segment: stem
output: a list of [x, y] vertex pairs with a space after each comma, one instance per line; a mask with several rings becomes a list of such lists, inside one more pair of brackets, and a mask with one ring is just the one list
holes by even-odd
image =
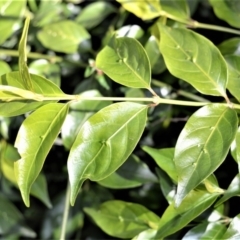
[[65, 201], [65, 205], [64, 210], [62, 224], [61, 231], [60, 240], [65, 240], [66, 230], [68, 216], [69, 212], [69, 208], [70, 204], [69, 205], [70, 197], [70, 185], [68, 182], [67, 188]]
[[196, 107], [200, 106], [204, 106], [208, 104], [210, 104], [210, 102], [199, 102], [187, 101], [177, 100], [167, 99], [159, 98], [157, 99], [158, 104], [170, 104], [175, 105], [190, 106], [196, 106]]

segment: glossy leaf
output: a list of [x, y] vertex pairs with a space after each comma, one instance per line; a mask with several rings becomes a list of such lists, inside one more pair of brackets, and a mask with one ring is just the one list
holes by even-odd
[[[82, 101], [74, 102], [70, 103], [69, 106], [70, 109], [63, 124], [61, 134], [63, 142], [63, 144], [66, 149], [70, 149], [72, 146], [75, 140], [78, 133], [85, 121], [95, 113], [104, 107], [105, 107], [112, 103], [109, 101], [98, 101], [80, 100]], [[85, 97], [102, 97], [102, 95], [96, 90], [90, 90], [84, 92], [80, 94], [80, 96]]]
[[221, 199], [219, 199], [215, 205], [216, 206], [218, 206], [232, 197], [236, 196], [240, 196], [240, 174], [237, 174], [230, 184], [228, 188], [225, 192]]
[[92, 208], [84, 208], [84, 210], [94, 221], [103, 231], [112, 236], [120, 238], [131, 238], [135, 236], [141, 232], [150, 228], [153, 229], [157, 229], [158, 224], [159, 220], [159, 217], [149, 210], [143, 206], [139, 204], [132, 203], [115, 200], [113, 201], [109, 201], [102, 204], [96, 209]]
[[223, 162], [229, 150], [231, 144], [235, 137], [237, 129], [238, 119], [235, 110], [229, 108], [220, 104], [212, 104], [203, 107], [194, 113], [190, 118], [178, 138], [175, 150], [174, 160], [178, 176], [178, 187], [175, 202], [176, 206], [179, 206], [181, 202], [187, 194], [217, 169], [219, 165]]
[[4, 43], [16, 30], [20, 28], [20, 23], [19, 18], [23, 15], [26, 5], [26, 0], [17, 1], [1, 0], [0, 3], [1, 20], [0, 29], [1, 34], [0, 35], [0, 44]]
[[186, 1], [186, 0], [162, 0], [160, 1], [162, 9], [162, 10], [168, 13], [169, 14], [174, 16], [178, 18], [178, 19], [189, 20], [190, 18], [190, 13], [188, 5]]
[[[1, 150], [2, 152], [0, 160], [1, 168], [3, 174], [5, 178], [9, 180], [14, 186], [18, 188], [18, 186], [14, 171], [14, 162], [18, 160], [19, 160], [20, 157], [16, 149], [12, 145], [8, 144], [3, 146]], [[44, 175], [40, 174], [37, 178], [35, 182], [33, 184], [30, 193], [33, 197], [34, 196], [43, 202], [46, 206], [50, 208], [51, 204], [48, 193], [46, 180]]]
[[140, 38], [143, 37], [144, 33], [144, 31], [140, 26], [136, 25], [126, 25], [122, 27], [117, 30], [116, 31], [116, 36], [121, 37], [126, 37], [138, 39], [142, 39]]
[[198, 189], [199, 190], [194, 190], [190, 192], [188, 196], [184, 199], [181, 205], [177, 208], [175, 208], [174, 204], [171, 204], [165, 211], [162, 217], [161, 218], [158, 229], [158, 233], [156, 235], [156, 239], [161, 239], [174, 233], [181, 229], [203, 212], [205, 210], [211, 206], [216, 199], [218, 195], [217, 193], [213, 194], [208, 193], [207, 191]]
[[118, 2], [122, 4], [122, 5], [127, 11], [131, 12], [141, 19], [146, 20], [152, 19], [161, 15], [161, 9], [160, 2], [157, 0], [145, 1], [147, 0], [141, 1], [137, 1], [121, 0], [117, 0]]
[[67, 53], [73, 53], [77, 51], [79, 44], [85, 40], [89, 39], [90, 37], [89, 33], [80, 25], [74, 22], [69, 20], [65, 20], [60, 22], [49, 24], [43, 27], [43, 29], [38, 32], [37, 36], [39, 40], [44, 46], [45, 47], [55, 51]]
[[29, 72], [27, 65], [27, 52], [26, 47], [27, 41], [27, 37], [30, 21], [30, 17], [26, 18], [22, 34], [19, 44], [18, 53], [19, 51], [19, 59], [18, 63], [20, 75], [24, 85], [27, 90], [29, 90], [33, 91], [33, 86]]
[[231, 94], [240, 102], [240, 94], [238, 90], [240, 86], [240, 80], [239, 82], [240, 75], [240, 71], [239, 67], [240, 61], [240, 56], [233, 55], [229, 55], [225, 57], [225, 58], [228, 64], [229, 73], [228, 84], [227, 82], [227, 87]]
[[221, 51], [222, 55], [226, 56], [229, 55], [235, 55], [239, 56], [240, 54], [240, 50], [239, 52], [240, 46], [240, 38], [238, 37], [233, 37], [235, 38], [231, 38], [224, 41], [220, 44], [218, 46], [219, 50]]
[[108, 2], [100, 1], [96, 2], [91, 3], [84, 8], [77, 17], [76, 20], [76, 22], [80, 23], [82, 26], [88, 28], [86, 29], [90, 29], [96, 26], [102, 22], [109, 14], [116, 12], [116, 10], [113, 6], [113, 5]]
[[156, 239], [155, 236], [157, 232], [157, 230], [155, 229], [148, 229], [140, 233], [131, 240], [146, 240], [146, 239], [150, 240], [154, 240]]
[[209, 0], [209, 1], [213, 8], [214, 12], [217, 16], [219, 18], [225, 21], [232, 26], [238, 28], [240, 28], [240, 17], [239, 13], [240, 9], [240, 5], [239, 1], [218, 0]]
[[[85, 122], [80, 130], [76, 139], [71, 149], [68, 161], [68, 169], [71, 188], [71, 204], [73, 205], [79, 190], [83, 182], [87, 179], [94, 181], [98, 181], [108, 176], [121, 166], [132, 152], [139, 140], [145, 127], [147, 115], [147, 106], [135, 103], [131, 103], [116, 103], [104, 108], [90, 118]], [[90, 146], [91, 151], [88, 150]]]
[[[145, 51], [141, 44], [136, 40], [132, 38], [120, 38], [112, 37], [107, 46], [97, 55], [96, 64], [97, 68], [101, 70], [111, 78], [115, 81], [125, 86], [136, 88], [150, 88], [151, 75], [150, 64], [149, 60]], [[138, 61], [139, 58], [142, 61]]]
[[234, 239], [236, 240], [240, 238], [240, 228], [239, 230], [240, 222], [240, 214], [238, 214], [238, 215], [234, 217], [229, 226], [227, 230], [223, 236], [222, 235], [222, 239], [227, 239], [229, 240]]
[[14, 165], [15, 174], [21, 193], [25, 205], [29, 207], [29, 195], [32, 185], [36, 179], [40, 172], [43, 166], [45, 159], [53, 144], [55, 140], [58, 135], [68, 110], [68, 104], [50, 103], [38, 109], [29, 116], [26, 119], [23, 123], [20, 128], [15, 142], [15, 146], [18, 150], [21, 157], [21, 159], [15, 162]]
[[0, 76], [5, 74], [12, 71], [11, 70], [11, 69], [9, 65], [5, 62], [0, 60]]
[[200, 92], [204, 94], [226, 97], [226, 92], [225, 90], [228, 76], [227, 71], [227, 65], [219, 51], [208, 39], [190, 30], [178, 28], [170, 28], [159, 24], [161, 34], [160, 47], [162, 53], [168, 70], [175, 76], [188, 82]]
[[[7, 103], [0, 100], [0, 115], [5, 117], [9, 117], [19, 115], [33, 110], [41, 106], [51, 102], [56, 102], [54, 101], [49, 101], [39, 102], [31, 100], [25, 99], [27, 100], [19, 101], [7, 102]], [[44, 78], [36, 75], [30, 74], [33, 85], [34, 93], [39, 94], [43, 94], [46, 96], [53, 96], [64, 95], [64, 94], [56, 85]], [[26, 90], [21, 79], [20, 73], [18, 72], [11, 72], [0, 77], [0, 85], [6, 86], [10, 86]]]
[[114, 189], [123, 189], [135, 187], [140, 186], [145, 183], [152, 182], [157, 182], [157, 179], [155, 175], [151, 172], [146, 164], [140, 161], [140, 160], [137, 156], [133, 155], [131, 155], [127, 160], [118, 170], [107, 177], [97, 182], [102, 186]]
[[153, 158], [160, 168], [164, 170], [172, 180], [176, 183], [178, 178], [177, 176], [175, 164], [173, 160], [174, 158], [174, 148], [156, 149], [146, 146], [145, 145], [142, 149], [146, 152]]

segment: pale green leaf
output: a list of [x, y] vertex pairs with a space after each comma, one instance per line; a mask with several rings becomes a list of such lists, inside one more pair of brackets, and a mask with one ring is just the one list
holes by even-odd
[[239, 229], [240, 223], [240, 214], [239, 214], [233, 218], [227, 230], [223, 236], [222, 235], [222, 239], [235, 240], [236, 240], [240, 239], [240, 227]]
[[[150, 63], [146, 53], [144, 49], [140, 43], [136, 40], [132, 38], [128, 38], [124, 37], [117, 38], [113, 36], [106, 47], [97, 55], [96, 64], [97, 68], [101, 70], [111, 78], [115, 81], [125, 86], [136, 88], [145, 88], [149, 89], [150, 87], [151, 76]], [[141, 59], [141, 61], [138, 60]]]
[[173, 159], [174, 157], [174, 148], [156, 149], [146, 146], [145, 146], [141, 148], [146, 152], [153, 158], [160, 168], [164, 170], [172, 180], [176, 183], [178, 178], [177, 176], [176, 169]]
[[[34, 100], [28, 100], [28, 99], [20, 101], [6, 102], [2, 101], [0, 95], [0, 116], [9, 117], [18, 115], [34, 110], [39, 107], [48, 103], [53, 102], [57, 102], [55, 101], [40, 101], [38, 102]], [[64, 95], [60, 88], [59, 89], [56, 85], [44, 78], [33, 74], [31, 74], [31, 81], [32, 79], [34, 93], [38, 94], [42, 94], [42, 95], [51, 97], [55, 96]], [[5, 87], [10, 86], [21, 89], [26, 90], [21, 79], [20, 73], [18, 72], [11, 72], [0, 77], [0, 85], [7, 86]]]
[[206, 190], [202, 190], [198, 189], [190, 192], [187, 197], [183, 200], [181, 205], [177, 208], [175, 208], [174, 203], [169, 206], [165, 211], [162, 217], [161, 218], [158, 229], [158, 233], [156, 235], [156, 239], [161, 239], [174, 233], [181, 229], [198, 216], [205, 210], [211, 206], [218, 196], [218, 194], [217, 193], [213, 194], [208, 193]]
[[160, 0], [148, 0], [138, 1], [120, 0], [116, 0], [120, 3], [121, 3], [124, 8], [128, 11], [134, 14], [138, 17], [144, 20], [148, 20], [160, 16], [161, 12]]
[[115, 31], [116, 35], [116, 36], [121, 37], [127, 37], [132, 38], [139, 39], [144, 36], [144, 31], [140, 26], [136, 25], [125, 25], [123, 26], [117, 30]]
[[200, 92], [204, 94], [218, 96], [222, 96], [227, 99], [226, 92], [226, 85], [228, 76], [227, 71], [227, 66], [225, 61], [218, 49], [206, 38], [190, 30], [179, 28], [170, 28], [159, 24], [161, 34], [160, 47], [162, 53], [168, 70], [175, 76], [188, 82]]
[[235, 38], [231, 38], [224, 41], [220, 44], [218, 46], [219, 50], [221, 51], [222, 55], [226, 56], [227, 55], [235, 55], [239, 56], [240, 54], [240, 50], [239, 52], [240, 46], [240, 38], [238, 37], [233, 37]]
[[240, 196], [240, 174], [237, 174], [234, 178], [230, 184], [228, 188], [225, 192], [221, 199], [219, 199], [215, 205], [216, 206], [218, 206], [232, 197], [236, 196]]
[[181, 202], [187, 194], [217, 169], [226, 157], [231, 144], [235, 137], [237, 130], [238, 119], [235, 110], [232, 109], [220, 104], [210, 104], [201, 108], [190, 117], [178, 138], [176, 145], [174, 159], [175, 164], [178, 176], [178, 187], [175, 202], [176, 206], [179, 206]]
[[[85, 121], [95, 113], [104, 107], [108, 106], [112, 102], [110, 101], [97, 101], [85, 100], [81, 100], [79, 101], [70, 103], [69, 107], [69, 111], [64, 122], [62, 127], [61, 134], [63, 142], [63, 144], [66, 149], [70, 149], [75, 140], [78, 133]], [[96, 90], [90, 90], [84, 92], [80, 94], [80, 96], [85, 97], [102, 97], [102, 95]]]
[[217, 16], [219, 18], [225, 21], [232, 26], [238, 28], [240, 28], [240, 13], [239, 15], [240, 9], [240, 2], [235, 0], [230, 0], [232, 1], [226, 0], [209, 0], [209, 1], [213, 8], [214, 12]]
[[22, 34], [19, 44], [18, 53], [19, 51], [19, 58], [18, 65], [21, 78], [26, 89], [29, 90], [33, 91], [33, 86], [29, 72], [27, 65], [27, 52], [26, 48], [27, 40], [28, 28], [29, 30], [30, 17], [26, 18]]
[[155, 229], [148, 229], [140, 233], [131, 240], [147, 240], [145, 239], [150, 240], [156, 240], [155, 236], [157, 232], [157, 230]]
[[161, 6], [163, 11], [164, 11], [173, 16], [179, 18], [177, 19], [188, 20], [190, 19], [190, 13], [188, 5], [186, 1], [187, 0], [160, 0]]
[[53, 144], [55, 140], [58, 135], [68, 110], [68, 104], [50, 103], [38, 109], [26, 118], [20, 128], [15, 142], [15, 146], [18, 150], [21, 157], [21, 159], [15, 162], [14, 165], [15, 174], [21, 193], [25, 205], [29, 207], [29, 195], [32, 185], [36, 179], [40, 172], [43, 166], [45, 159]]
[[109, 235], [120, 238], [130, 238], [134, 237], [141, 232], [150, 228], [153, 229], [157, 229], [160, 218], [142, 205], [133, 203], [125, 202], [117, 200], [112, 200], [114, 201], [109, 201], [102, 204], [96, 209], [92, 208], [84, 208], [84, 210], [94, 221], [101, 229]]
[[99, 2], [94, 2], [89, 4], [84, 8], [83, 9], [77, 17], [76, 20], [76, 22], [81, 24], [82, 26], [88, 28], [86, 29], [90, 29], [96, 26], [102, 22], [109, 14], [116, 12], [116, 10], [113, 5], [108, 2], [102, 1], [97, 1]]
[[85, 122], [80, 130], [76, 139], [71, 149], [68, 161], [68, 169], [71, 188], [71, 204], [73, 205], [79, 190], [83, 182], [87, 179], [94, 181], [98, 181], [106, 177], [112, 173], [123, 164], [130, 154], [132, 153], [142, 134], [146, 123], [148, 106], [127, 102], [123, 103], [116, 103], [102, 109], [97, 113], [91, 117]]
[[65, 20], [60, 22], [49, 24], [43, 27], [43, 29], [38, 32], [37, 36], [39, 40], [46, 48], [59, 52], [69, 53], [73, 53], [77, 51], [79, 44], [85, 40], [89, 39], [90, 37], [89, 33], [80, 25], [72, 21], [68, 20]]
[[140, 186], [145, 183], [152, 182], [157, 182], [157, 179], [155, 175], [151, 172], [146, 164], [141, 161], [140, 160], [137, 156], [133, 155], [131, 155], [127, 160], [118, 170], [107, 177], [97, 182], [102, 186], [114, 189], [123, 189], [135, 187]]
[[9, 65], [5, 62], [0, 60], [0, 76], [7, 73], [11, 72], [11, 69]]

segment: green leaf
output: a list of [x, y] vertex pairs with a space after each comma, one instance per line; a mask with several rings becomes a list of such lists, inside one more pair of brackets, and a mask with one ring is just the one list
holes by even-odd
[[29, 69], [30, 73], [43, 76], [44, 77], [56, 84], [59, 87], [61, 83], [61, 78], [60, 73], [61, 69], [60, 69], [59, 65], [52, 63], [44, 59], [40, 59], [35, 61], [34, 61], [29, 65]]
[[159, 24], [161, 34], [160, 47], [162, 53], [167, 67], [171, 74], [188, 82], [200, 92], [207, 95], [222, 96], [227, 99], [225, 90], [228, 76], [227, 71], [227, 65], [218, 49], [206, 38], [190, 30], [178, 28], [170, 28]]
[[150, 240], [156, 240], [155, 236], [157, 232], [157, 230], [155, 229], [148, 229], [140, 233], [131, 240], [147, 240], [145, 239]]
[[161, 4], [162, 10], [173, 16], [177, 17], [179, 19], [185, 20], [189, 20], [190, 18], [190, 11], [187, 3], [186, 0], [160, 0]]
[[68, 20], [65, 20], [60, 22], [49, 24], [43, 27], [43, 29], [38, 32], [37, 36], [39, 40], [43, 45], [45, 47], [52, 50], [60, 52], [69, 53], [73, 53], [77, 51], [79, 44], [85, 40], [89, 39], [90, 37], [89, 33], [80, 25], [72, 21]]
[[[73, 206], [79, 190], [83, 182], [87, 179], [94, 181], [98, 181], [106, 177], [112, 173], [123, 164], [130, 154], [132, 153], [142, 134], [146, 123], [148, 106], [135, 103], [126, 102], [124, 103], [116, 103], [104, 108], [90, 118], [85, 122], [80, 130], [76, 139], [71, 149], [68, 161], [68, 169], [71, 188], [71, 193], [70, 201]], [[91, 151], [88, 150], [90, 146]]]
[[214, 12], [217, 16], [219, 18], [225, 21], [232, 26], [238, 28], [240, 28], [240, 17], [239, 13], [240, 9], [240, 5], [239, 1], [217, 0], [209, 0], [209, 1], [213, 8]]
[[25, 119], [19, 130], [15, 143], [15, 147], [17, 148], [20, 155], [21, 159], [15, 162], [14, 165], [15, 174], [21, 193], [24, 202], [27, 207], [30, 205], [29, 200], [29, 195], [31, 187], [34, 182], [39, 174], [43, 166], [45, 159], [53, 144], [55, 140], [58, 135], [68, 110], [68, 104], [50, 103], [38, 109]]
[[[63, 144], [65, 148], [70, 149], [72, 146], [80, 129], [86, 120], [99, 110], [107, 106], [112, 103], [109, 101], [95, 101], [85, 100], [81, 100], [77, 102], [72, 102], [69, 106], [70, 110], [67, 115], [62, 127], [61, 136], [62, 136]], [[90, 90], [84, 92], [80, 94], [80, 96], [85, 97], [101, 97], [102, 95], [96, 90]]]
[[232, 239], [236, 239], [236, 240], [240, 238], [240, 227], [239, 229], [240, 223], [240, 214], [238, 214], [238, 215], [234, 217], [229, 226], [227, 230], [223, 236], [222, 235], [222, 239], [228, 239], [228, 240]]
[[219, 50], [221, 51], [222, 55], [226, 56], [227, 55], [238, 55], [239, 57], [240, 53], [239, 51], [240, 45], [240, 38], [238, 37], [234, 37], [236, 38], [231, 38], [224, 41], [220, 44], [218, 46]]
[[114, 189], [123, 189], [135, 187], [140, 186], [145, 183], [153, 182], [157, 182], [157, 179], [155, 175], [151, 172], [146, 164], [140, 161], [140, 160], [137, 156], [133, 155], [131, 155], [127, 160], [118, 170], [107, 177], [97, 182], [102, 186]]
[[[53, 102], [57, 102], [55, 101], [48, 101], [38, 102], [34, 100], [30, 100], [26, 99], [27, 100], [8, 102], [3, 102], [0, 98], [0, 115], [5, 117], [9, 117], [18, 115], [34, 110], [39, 107], [48, 103]], [[33, 87], [34, 93], [38, 94], [42, 94], [46, 96], [53, 96], [64, 95], [60, 88], [59, 89], [56, 85], [44, 78], [36, 75], [31, 74], [30, 76], [33, 84]], [[0, 85], [6, 86], [10, 86], [26, 90], [21, 79], [20, 73], [18, 72], [11, 72], [0, 77]]]
[[237, 135], [236, 133], [235, 139], [232, 145], [235, 145], [235, 148], [233, 153], [235, 156], [234, 160], [238, 163], [238, 167], [240, 172], [240, 126], [237, 131]]
[[229, 108], [220, 104], [210, 104], [203, 107], [194, 113], [189, 119], [181, 133], [177, 141], [175, 151], [174, 160], [178, 176], [178, 187], [175, 202], [176, 206], [179, 206], [181, 202], [189, 192], [193, 189], [217, 169], [219, 165], [223, 162], [229, 150], [231, 144], [235, 137], [237, 130], [238, 119], [235, 110]]
[[11, 69], [9, 65], [5, 62], [0, 60], [0, 76], [5, 74], [12, 71], [11, 70]]
[[240, 61], [240, 56], [233, 55], [229, 55], [225, 57], [225, 58], [228, 64], [229, 76], [227, 86], [227, 88], [234, 97], [240, 102], [240, 94], [238, 90], [240, 87], [240, 83], [239, 79], [240, 75], [240, 71], [239, 67]]
[[221, 199], [219, 199], [215, 205], [216, 207], [220, 205], [224, 202], [231, 198], [232, 197], [236, 196], [240, 196], [240, 174], [237, 174], [234, 178], [230, 184], [228, 188], [225, 192]]
[[[149, 89], [150, 87], [151, 76], [150, 63], [146, 53], [144, 49], [140, 43], [136, 39], [123, 37], [117, 38], [113, 36], [107, 46], [97, 55], [96, 64], [97, 68], [101, 70], [111, 78], [115, 81], [125, 86], [136, 88], [145, 88]], [[141, 61], [138, 60], [141, 59]]]
[[27, 40], [28, 28], [29, 30], [30, 17], [26, 18], [22, 34], [19, 44], [18, 53], [19, 51], [19, 60], [18, 62], [19, 70], [21, 77], [21, 78], [26, 89], [29, 90], [33, 91], [33, 86], [29, 72], [27, 65], [27, 52], [26, 48]]
[[5, 234], [12, 230], [11, 229], [21, 221], [23, 220], [23, 216], [22, 215], [16, 207], [7, 199], [1, 194], [0, 195], [0, 235]]
[[152, 229], [156, 229], [158, 225], [159, 217], [140, 204], [138, 204], [116, 200], [108, 201], [100, 205], [97, 209], [91, 208], [84, 208], [84, 210], [94, 221], [101, 229], [109, 235], [120, 238], [130, 238], [134, 237], [141, 232], [150, 228]]
[[116, 12], [115, 6], [114, 8], [113, 5], [108, 2], [100, 1], [96, 2], [94, 2], [87, 5], [80, 13], [77, 17], [76, 20], [76, 22], [81, 24], [82, 26], [88, 28], [86, 29], [90, 29], [96, 26], [102, 22], [109, 14]]
[[149, 20], [154, 18], [160, 16], [161, 12], [161, 8], [159, 0], [155, 0], [147, 1], [149, 0], [139, 1], [120, 0], [117, 0], [117, 2], [121, 3], [124, 8], [128, 11], [134, 14], [138, 17], [144, 20]]
[[172, 180], [176, 183], [178, 178], [177, 176], [175, 164], [173, 160], [174, 158], [174, 148], [156, 149], [146, 146], [145, 146], [141, 148], [146, 152], [153, 158], [160, 168], [164, 170]]
[[136, 25], [126, 25], [124, 26], [123, 26], [117, 30], [115, 32], [117, 37], [127, 37], [131, 38], [140, 39], [143, 37], [144, 33], [144, 31], [140, 26]]
[[1, 20], [0, 29], [0, 33], [1, 31], [0, 38], [0, 44], [4, 43], [14, 32], [20, 28], [20, 24], [21, 22], [19, 18], [19, 17], [23, 15], [26, 7], [26, 0], [17, 1], [1, 0], [0, 3], [0, 9], [1, 15], [0, 22]]
[[161, 218], [158, 229], [158, 233], [156, 235], [156, 239], [161, 239], [174, 233], [181, 229], [194, 219], [199, 215], [205, 210], [211, 206], [218, 196], [218, 194], [217, 193], [213, 194], [208, 193], [207, 191], [198, 189], [199, 190], [194, 190], [189, 193], [187, 197], [183, 200], [181, 205], [177, 208], [175, 208], [174, 204], [171, 204], [165, 211], [162, 217]]

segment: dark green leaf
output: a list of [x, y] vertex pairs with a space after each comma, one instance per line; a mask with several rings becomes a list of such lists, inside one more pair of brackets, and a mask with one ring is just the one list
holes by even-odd
[[137, 1], [121, 0], [117, 0], [118, 2], [122, 4], [122, 5], [127, 11], [131, 12], [141, 19], [146, 20], [152, 19], [156, 17], [160, 16], [161, 12], [160, 0], [142, 1]]
[[21, 157], [21, 159], [15, 162], [14, 165], [15, 174], [17, 181], [18, 185], [20, 189], [23, 200], [26, 206], [30, 206], [29, 199], [29, 195], [32, 185], [36, 179], [40, 172], [43, 166], [45, 159], [53, 144], [55, 140], [58, 135], [68, 110], [68, 104], [50, 103], [38, 109], [29, 116], [27, 118], [23, 123], [20, 128], [16, 139], [15, 146], [18, 150]]
[[116, 10], [113, 6], [113, 5], [108, 2], [100, 1], [96, 2], [91, 3], [84, 8], [77, 17], [76, 20], [76, 22], [80, 23], [82, 26], [87, 28], [88, 29], [92, 28], [96, 26], [100, 23], [110, 14], [116, 11]]
[[[121, 84], [129, 87], [138, 88], [145, 88], [149, 89], [150, 87], [151, 76], [150, 63], [146, 53], [144, 49], [140, 43], [136, 40], [132, 38], [117, 38], [113, 36], [107, 46], [98, 54], [96, 61], [96, 66], [111, 78], [115, 81]], [[138, 60], [141, 59], [141, 61]]]
[[90, 37], [89, 33], [80, 25], [74, 22], [69, 20], [64, 20], [66, 21], [63, 21], [46, 25], [43, 29], [38, 32], [37, 36], [39, 40], [45, 47], [55, 51], [67, 53], [73, 53], [77, 51], [79, 44], [85, 40], [89, 39]]
[[240, 2], [235, 0], [230, 0], [232, 1], [226, 0], [209, 0], [209, 1], [213, 8], [214, 12], [217, 16], [218, 17], [223, 20], [230, 24], [232, 26], [238, 28], [240, 28], [240, 14], [239, 16], [240, 8]]
[[240, 214], [239, 214], [233, 218], [227, 230], [223, 236], [222, 235], [222, 239], [229, 239], [227, 240], [236, 239], [234, 240], [240, 239], [240, 227], [239, 229], [240, 223]]
[[[140, 138], [145, 127], [147, 116], [147, 106], [135, 103], [116, 103], [104, 108], [90, 118], [85, 122], [80, 130], [76, 139], [71, 149], [68, 161], [68, 169], [71, 188], [71, 204], [73, 205], [79, 190], [83, 182], [88, 178], [93, 181], [98, 181], [106, 177], [112, 173], [125, 162], [125, 161], [134, 149]], [[91, 151], [88, 150], [90, 146]]]
[[[32, 100], [17, 101], [9, 102], [7, 103], [0, 100], [0, 115], [2, 116], [9, 117], [19, 115], [33, 110], [41, 106], [50, 102], [55, 102], [53, 101], [49, 101], [39, 102]], [[43, 94], [46, 96], [53, 96], [64, 95], [64, 93], [54, 84], [46, 79], [36, 75], [32, 74], [30, 74], [33, 85], [33, 89], [36, 94]], [[20, 73], [18, 72], [11, 72], [0, 77], [0, 85], [9, 86], [10, 86], [26, 90], [21, 79]]]
[[155, 175], [151, 172], [146, 164], [140, 161], [140, 160], [137, 156], [133, 155], [131, 155], [128, 159], [118, 170], [107, 177], [97, 182], [101, 185], [109, 188], [118, 189], [122, 189], [135, 187], [140, 186], [145, 183], [152, 182], [157, 182], [157, 179]]
[[146, 146], [144, 146], [143, 149], [146, 152], [153, 158], [160, 168], [164, 170], [172, 180], [176, 183], [177, 183], [178, 176], [177, 178], [176, 168], [173, 160], [174, 158], [174, 148], [156, 149]]
[[[86, 120], [95, 113], [104, 107], [105, 107], [112, 103], [109, 101], [98, 101], [80, 100], [82, 101], [74, 102], [70, 103], [70, 110], [66, 117], [66, 118], [63, 124], [61, 133], [63, 142], [63, 144], [65, 148], [70, 149], [72, 146], [80, 129]], [[96, 90], [90, 90], [82, 93], [80, 96], [85, 97], [102, 97], [102, 95]]]
[[170, 28], [159, 24], [161, 34], [160, 47], [162, 53], [167, 67], [173, 75], [188, 82], [200, 92], [204, 94], [227, 97], [225, 90], [228, 76], [227, 73], [227, 65], [219, 51], [208, 39], [190, 30], [178, 28]]
[[238, 55], [239, 57], [240, 53], [239, 51], [240, 45], [240, 38], [238, 37], [234, 37], [236, 38], [231, 38], [226, 40], [219, 45], [218, 46], [219, 50], [221, 51], [222, 55], [226, 56], [227, 55]]
[[235, 110], [229, 108], [220, 104], [211, 104], [201, 108], [192, 115], [189, 119], [181, 133], [177, 141], [174, 158], [175, 163], [178, 176], [178, 188], [175, 202], [176, 206], [179, 206], [181, 202], [187, 194], [217, 169], [219, 165], [223, 162], [229, 150], [231, 144], [235, 137], [237, 130], [238, 119]]
[[159, 221], [159, 217], [140, 204], [137, 204], [115, 200], [113, 201], [109, 201], [102, 204], [98, 209], [90, 208], [85, 208], [84, 210], [95, 222], [103, 231], [112, 236], [120, 238], [131, 238], [135, 236], [141, 232], [150, 228], [153, 229], [157, 229]]
[[181, 205], [177, 208], [175, 208], [174, 204], [171, 204], [165, 211], [160, 221], [158, 229], [158, 232], [156, 236], [156, 239], [161, 239], [174, 233], [181, 229], [203, 212], [205, 210], [211, 206], [218, 196], [218, 194], [211, 194], [204, 190], [197, 189], [199, 190], [194, 190], [189, 193], [187, 197], [183, 200]]

